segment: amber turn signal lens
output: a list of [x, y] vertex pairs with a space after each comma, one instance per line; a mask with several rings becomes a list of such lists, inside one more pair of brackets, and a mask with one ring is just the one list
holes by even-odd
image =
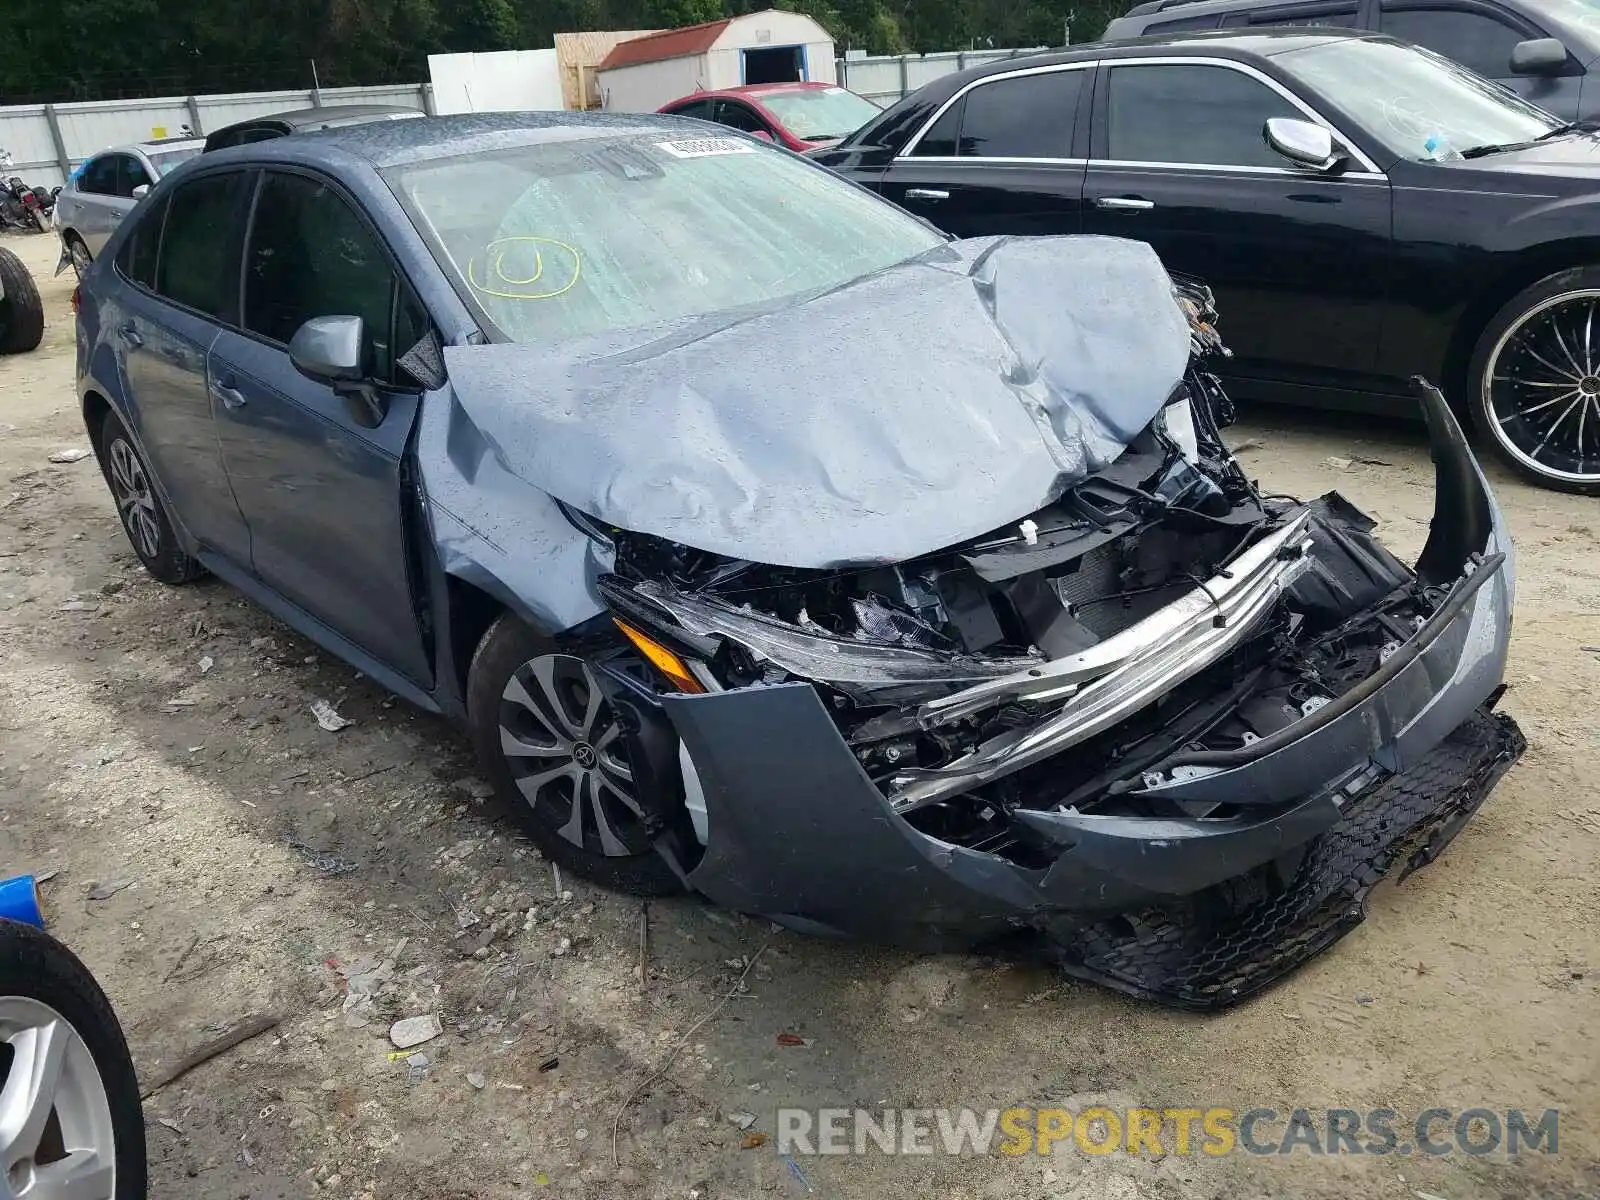
[[671, 681], [680, 691], [688, 693], [703, 693], [707, 690], [692, 674], [685, 663], [671, 650], [639, 630], [617, 618], [613, 618], [615, 623], [629, 640], [651, 664]]

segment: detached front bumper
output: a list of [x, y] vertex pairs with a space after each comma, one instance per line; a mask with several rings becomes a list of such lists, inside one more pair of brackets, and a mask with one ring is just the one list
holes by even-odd
[[[1438, 476], [1434, 529], [1418, 566], [1419, 578], [1451, 588], [1440, 608], [1369, 679], [1292, 725], [1237, 752], [1175, 754], [1127, 789], [1208, 806], [1221, 802], [1230, 816], [1160, 818], [1043, 809], [1017, 811], [1058, 854], [1048, 866], [1033, 868], [927, 836], [907, 822], [863, 772], [810, 684], [795, 683], [661, 699], [693, 765], [691, 787], [703, 792], [708, 833], [704, 855], [687, 881], [717, 903], [800, 930], [940, 950], [972, 948], [1031, 933], [1071, 972], [1147, 998], [1197, 1009], [1226, 1006], [1261, 988], [1329, 945], [1362, 920], [1365, 893], [1402, 857], [1408, 873], [1437, 856], [1524, 747], [1512, 720], [1490, 713], [1503, 676], [1514, 591], [1512, 550], [1502, 517], [1443, 397], [1424, 393]], [[1261, 867], [1276, 870], [1276, 887], [1261, 888]]]

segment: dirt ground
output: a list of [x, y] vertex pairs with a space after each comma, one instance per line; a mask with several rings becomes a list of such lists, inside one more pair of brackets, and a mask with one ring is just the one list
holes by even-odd
[[[85, 959], [113, 998], [146, 1083], [232, 1021], [264, 1012], [282, 1024], [158, 1092], [146, 1105], [154, 1196], [395, 1198], [880, 1196], [1186, 1200], [1247, 1196], [1502, 1197], [1600, 1195], [1600, 884], [1600, 795], [1593, 782], [1600, 736], [1600, 502], [1535, 490], [1491, 471], [1519, 541], [1519, 605], [1505, 708], [1523, 724], [1531, 748], [1438, 864], [1375, 895], [1368, 922], [1282, 985], [1229, 1013], [1209, 1018], [1167, 1012], [1035, 969], [969, 958], [933, 958], [807, 939], [682, 898], [650, 905], [648, 979], [640, 986], [640, 902], [555, 874], [494, 810], [459, 737], [441, 721], [412, 711], [212, 580], [175, 590], [146, 578], [126, 544], [94, 461], [51, 465], [53, 451], [87, 444], [77, 411], [69, 279], [52, 280], [53, 239], [8, 239], [42, 281], [50, 324], [42, 348], [0, 362], [0, 871], [56, 873], [44, 888], [53, 930]], [[804, 1157], [801, 1176], [728, 1116], [746, 1112], [770, 1136], [776, 1107], [1087, 1105], [1175, 1107], [1560, 1109], [1559, 1154], [1422, 1157], [1085, 1156], [1068, 1139], [1049, 1157]], [[1421, 548], [1431, 507], [1431, 472], [1419, 427], [1271, 412], [1232, 431], [1245, 462], [1273, 489], [1312, 495], [1335, 487], [1379, 520], [1386, 539], [1405, 556]], [[387, 1041], [393, 1019], [435, 1013], [445, 1029], [408, 1064]], [[310, 712], [322, 698], [355, 724], [325, 733]], [[89, 900], [92, 887], [126, 882], [110, 899]]]

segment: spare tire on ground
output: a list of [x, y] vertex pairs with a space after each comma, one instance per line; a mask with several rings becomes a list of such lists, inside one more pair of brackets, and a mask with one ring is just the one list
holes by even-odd
[[83, 1197], [98, 1200], [145, 1200], [147, 1193], [147, 1151], [139, 1087], [124, 1036], [110, 1003], [88, 970], [67, 948], [37, 928], [0, 919], [0, 1121], [4, 1121], [0, 1153], [0, 1195]]
[[0, 246], [0, 354], [21, 353], [35, 349], [42, 339], [44, 324], [43, 304], [38, 289], [25, 265], [13, 252]]

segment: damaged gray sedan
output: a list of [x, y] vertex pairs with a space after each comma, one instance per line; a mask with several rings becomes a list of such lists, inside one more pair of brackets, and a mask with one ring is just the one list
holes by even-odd
[[223, 151], [156, 187], [82, 284], [78, 356], [85, 417], [134, 549], [154, 575], [176, 583], [210, 570], [398, 693], [467, 727], [498, 794], [550, 858], [601, 882], [650, 895], [687, 890], [799, 930], [913, 946], [1045, 955], [1076, 975], [1164, 1003], [1214, 1009], [1254, 993], [1359, 924], [1368, 890], [1394, 866], [1404, 875], [1436, 857], [1524, 747], [1499, 699], [1514, 597], [1512, 550], [1500, 512], [1443, 396], [1418, 380], [1436, 462], [1436, 518], [1416, 566], [1399, 563], [1346, 499], [1262, 495], [1219, 436], [1233, 411], [1207, 364], [1223, 353], [1205, 287], [1169, 277], [1145, 245], [1109, 238], [951, 240], [811, 164], [750, 139], [672, 118], [537, 114], [432, 119], [331, 131]]

